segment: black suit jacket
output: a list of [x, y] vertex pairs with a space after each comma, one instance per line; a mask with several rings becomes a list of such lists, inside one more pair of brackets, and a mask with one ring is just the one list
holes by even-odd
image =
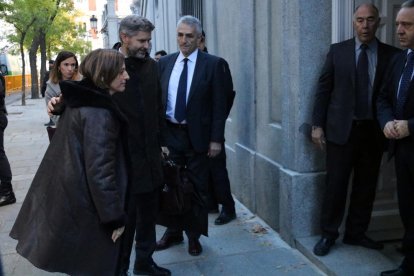
[[[215, 142], [222, 143], [224, 140], [224, 131], [225, 121], [227, 117], [227, 99], [231, 80], [231, 76], [227, 63], [224, 59], [199, 51], [198, 54], [193, 77], [187, 102], [186, 119], [188, 127], [188, 131], [191, 142], [195, 151], [204, 152], [208, 150], [210, 142]], [[162, 57], [158, 63], [159, 73], [162, 91], [162, 103], [166, 111], [168, 92], [168, 87], [171, 74], [179, 52]]]
[[[387, 78], [380, 92], [377, 102], [377, 117], [380, 123], [381, 129], [384, 128], [386, 123], [395, 119], [395, 114], [397, 99], [397, 94], [399, 86], [399, 82], [402, 75], [403, 70], [405, 66], [407, 55], [407, 50], [406, 50], [395, 57], [391, 63], [388, 71], [387, 72]], [[407, 98], [403, 110], [403, 119], [408, 121], [408, 125], [410, 133], [414, 133], [414, 81], [412, 80], [409, 85]], [[411, 135], [407, 138], [414, 139], [412, 134]]]
[[[356, 73], [355, 50], [355, 38], [353, 38], [342, 42], [331, 45], [319, 79], [313, 113], [313, 125], [323, 127], [327, 140], [340, 145], [345, 144], [348, 140], [351, 130], [354, 117], [355, 97], [355, 79]], [[385, 71], [392, 57], [402, 50], [385, 44], [378, 41], [377, 63], [375, 77], [373, 87], [372, 107], [375, 119], [376, 101], [380, 86], [383, 81]]]

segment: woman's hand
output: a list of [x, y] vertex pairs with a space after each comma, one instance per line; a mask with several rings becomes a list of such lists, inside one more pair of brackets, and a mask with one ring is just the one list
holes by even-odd
[[126, 226], [123, 226], [119, 228], [114, 230], [112, 234], [112, 237], [111, 237], [114, 243], [115, 243], [118, 238], [123, 234], [125, 227]]

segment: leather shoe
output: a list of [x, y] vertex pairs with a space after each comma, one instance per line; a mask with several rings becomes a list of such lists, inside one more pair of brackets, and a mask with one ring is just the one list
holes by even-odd
[[165, 232], [162, 238], [158, 241], [157, 242], [155, 251], [163, 250], [168, 248], [173, 245], [179, 244], [179, 243], [183, 242], [184, 239], [182, 234], [176, 235], [170, 234], [166, 232]]
[[198, 239], [195, 239], [191, 238], [190, 240], [189, 238], [188, 253], [193, 256], [197, 256], [201, 254], [202, 250], [202, 247]]
[[328, 254], [330, 250], [331, 247], [335, 244], [335, 240], [323, 237], [323, 238], [320, 239], [314, 247], [313, 251], [315, 255], [320, 256], [324, 256]]
[[392, 270], [385, 271], [381, 272], [380, 276], [403, 276], [408, 275], [400, 266], [399, 268]]
[[384, 246], [382, 243], [375, 241], [371, 239], [366, 236], [361, 237], [363, 238], [358, 239], [354, 239], [344, 236], [343, 241], [344, 244], [361, 246], [367, 248], [371, 249], [380, 250], [384, 248]]
[[134, 275], [157, 275], [162, 276], [167, 275], [165, 276], [171, 275], [171, 274], [170, 270], [167, 269], [159, 266], [154, 262], [151, 264], [141, 265], [134, 267], [133, 271]]
[[16, 201], [15, 195], [14, 195], [13, 191], [9, 191], [0, 194], [0, 206], [3, 206], [15, 203]]
[[236, 217], [236, 213], [234, 212], [227, 212], [222, 210], [220, 214], [215, 221], [215, 225], [221, 225], [226, 224], [235, 219]]
[[51, 119], [48, 123], [44, 124], [44, 126], [54, 126], [55, 124]]
[[127, 269], [125, 270], [121, 270], [118, 275], [119, 276], [130, 276], [130, 274]]

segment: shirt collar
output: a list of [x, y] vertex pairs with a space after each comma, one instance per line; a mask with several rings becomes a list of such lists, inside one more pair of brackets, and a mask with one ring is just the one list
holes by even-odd
[[[369, 49], [375, 52], [377, 50], [378, 44], [376, 37], [375, 39], [374, 39], [369, 43], [367, 45]], [[364, 44], [357, 38], [359, 37], [355, 37], [355, 49], [358, 50], [359, 50], [361, 45]]]
[[[195, 51], [190, 54], [190, 55], [186, 58], [190, 61], [194, 63], [196, 62], [198, 53], [199, 50], [197, 48]], [[178, 62], [182, 62], [185, 57], [184, 56], [180, 50], [180, 53], [177, 59]]]

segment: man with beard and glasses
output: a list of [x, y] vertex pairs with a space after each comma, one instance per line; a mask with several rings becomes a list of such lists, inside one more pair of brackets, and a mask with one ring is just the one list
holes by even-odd
[[[135, 245], [136, 257], [133, 270], [135, 275], [170, 275], [171, 271], [156, 265], [152, 258], [153, 253], [156, 247], [156, 235], [155, 224], [158, 211], [160, 189], [162, 184], [162, 171], [161, 162], [162, 150], [167, 151], [166, 147], [161, 149], [160, 132], [165, 123], [161, 101], [161, 89], [158, 76], [156, 62], [149, 55], [151, 36], [154, 26], [150, 21], [143, 17], [135, 15], [126, 16], [120, 23], [119, 32], [120, 43], [115, 44], [114, 48], [120, 51], [125, 57], [126, 70], [130, 77], [124, 92], [113, 96], [115, 101], [128, 120], [128, 144], [131, 163], [130, 184], [127, 203], [127, 213], [128, 219], [124, 234], [121, 256], [121, 275], [128, 275], [129, 261], [135, 234]], [[49, 109], [53, 109], [53, 105], [49, 103]]]

